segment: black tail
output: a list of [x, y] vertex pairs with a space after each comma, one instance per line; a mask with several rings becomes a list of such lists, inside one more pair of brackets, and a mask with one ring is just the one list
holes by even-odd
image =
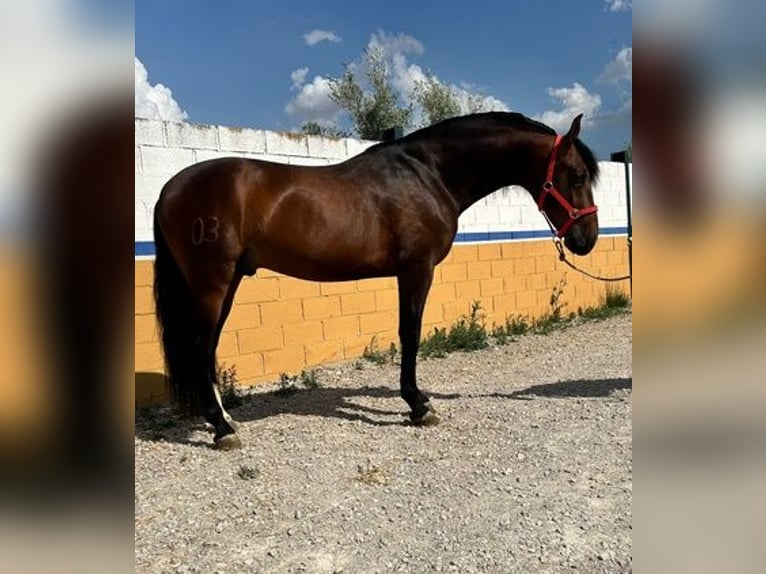
[[157, 211], [155, 208], [154, 225], [154, 239], [156, 256], [154, 267], [154, 293], [157, 317], [160, 329], [167, 373], [173, 397], [180, 407], [190, 414], [203, 414], [203, 397], [208, 383], [205, 370], [204, 353], [201, 347], [201, 327], [195, 302], [190, 289], [178, 265], [169, 249], [157, 219]]

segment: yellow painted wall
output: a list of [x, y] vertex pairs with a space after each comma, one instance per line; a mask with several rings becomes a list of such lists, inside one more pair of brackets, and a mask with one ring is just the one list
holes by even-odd
[[[237, 293], [232, 311], [223, 331], [218, 350], [219, 363], [225, 366], [236, 365], [238, 380], [245, 385], [276, 380], [282, 372], [297, 373], [305, 368], [359, 357], [374, 335], [384, 350], [392, 341], [397, 341], [398, 315], [396, 282], [395, 278], [375, 279], [338, 283], [312, 283], [261, 270], [256, 278], [245, 278]], [[509, 316], [520, 315], [534, 318], [549, 312], [551, 292], [566, 275], [566, 282], [562, 297], [565, 312], [573, 312], [582, 307], [598, 305], [605, 291], [605, 283], [586, 278], [560, 263], [551, 241], [457, 244], [437, 268], [424, 315], [423, 335], [437, 327], [447, 327], [468, 312], [473, 301], [480, 301], [488, 328]], [[137, 260], [136, 265], [135, 334], [136, 405], [143, 406], [164, 402], [167, 396], [162, 377], [163, 363], [155, 322], [152, 290], [153, 261]], [[626, 237], [602, 237], [589, 257], [577, 258], [577, 264], [592, 273], [614, 276], [627, 274], [627, 252]], [[616, 285], [627, 292], [627, 280]]]

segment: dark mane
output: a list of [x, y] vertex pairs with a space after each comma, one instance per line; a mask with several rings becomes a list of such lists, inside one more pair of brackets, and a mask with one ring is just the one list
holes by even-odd
[[463, 132], [475, 129], [489, 129], [497, 127], [508, 127], [548, 134], [556, 134], [553, 129], [540, 122], [531, 119], [518, 112], [487, 112], [453, 117], [414, 132], [406, 137], [417, 136], [425, 137], [437, 135], [442, 136], [448, 134], [453, 134], [458, 131]]
[[[369, 151], [375, 148], [433, 138], [446, 138], [464, 136], [475, 130], [483, 130], [501, 127], [506, 127], [546, 134], [555, 135], [557, 131], [542, 123], [517, 112], [487, 112], [453, 117], [413, 132], [404, 137], [392, 142], [384, 142], [372, 147]], [[575, 147], [584, 162], [593, 182], [597, 181], [600, 173], [598, 161], [590, 148], [578, 138], [575, 143]]]

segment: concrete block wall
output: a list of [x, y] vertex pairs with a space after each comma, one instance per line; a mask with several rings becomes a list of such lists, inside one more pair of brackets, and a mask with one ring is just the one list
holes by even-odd
[[[219, 344], [219, 361], [226, 366], [236, 365], [240, 382], [250, 384], [277, 379], [281, 372], [295, 373], [321, 364], [358, 358], [374, 335], [384, 349], [397, 338], [398, 303], [395, 279], [390, 278], [334, 283], [318, 283], [303, 281], [260, 269], [256, 277], [243, 280]], [[424, 316], [424, 333], [451, 324], [468, 312], [473, 301], [480, 302], [488, 326], [516, 315], [535, 317], [549, 311], [552, 290], [564, 281], [563, 303], [567, 312], [598, 303], [606, 287], [571, 271], [557, 260], [545, 223], [525, 189], [510, 188], [483, 199], [461, 216], [458, 238], [446, 260], [438, 266]], [[153, 207], [163, 183], [183, 167], [205, 159], [235, 155], [306, 165], [334, 163], [361, 152], [374, 143], [225, 127], [167, 123], [136, 119], [136, 250], [135, 357], [137, 405], [165, 401], [166, 391], [158, 374], [164, 370], [154, 316], [152, 292], [151, 224]], [[603, 234], [594, 252], [577, 262], [591, 272], [608, 275], [626, 274], [627, 266], [624, 166], [603, 161], [601, 182], [595, 192]]]

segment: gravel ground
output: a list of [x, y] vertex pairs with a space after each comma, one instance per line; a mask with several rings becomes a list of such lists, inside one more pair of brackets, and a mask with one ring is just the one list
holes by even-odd
[[135, 571], [144, 573], [335, 572], [358, 573], [389, 572], [630, 572], [632, 568], [631, 316], [627, 314], [602, 321], [588, 321], [548, 335], [528, 335], [503, 347], [419, 362], [419, 380], [443, 418], [438, 427], [418, 428], [406, 424], [406, 404], [398, 397], [398, 366], [346, 364], [316, 369], [320, 388], [281, 393], [277, 384], [260, 386], [232, 414], [239, 422], [244, 449], [228, 452], [212, 450], [212, 436], [203, 426], [177, 422], [168, 414], [154, 411], [137, 416], [135, 448]]

